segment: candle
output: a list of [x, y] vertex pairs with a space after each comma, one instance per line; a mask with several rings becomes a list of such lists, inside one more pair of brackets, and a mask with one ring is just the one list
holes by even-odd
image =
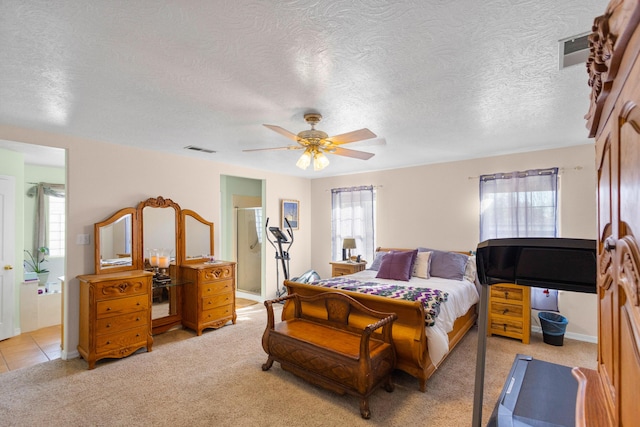
[[158, 257], [158, 266], [161, 268], [168, 268], [170, 263], [169, 257], [165, 256], [162, 256]]
[[151, 266], [158, 266], [159, 264], [159, 257], [155, 255], [153, 255], [150, 257], [150, 261], [149, 261]]

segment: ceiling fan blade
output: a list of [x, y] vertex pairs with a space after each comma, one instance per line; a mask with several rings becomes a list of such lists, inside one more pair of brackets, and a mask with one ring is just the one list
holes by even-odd
[[339, 147], [336, 147], [330, 150], [327, 150], [329, 153], [358, 159], [367, 160], [374, 156], [374, 153], [371, 153], [343, 148]]
[[362, 147], [369, 147], [386, 145], [386, 139], [382, 137], [375, 137], [377, 138], [360, 141], [356, 141], [354, 142], [355, 146], [359, 148]]
[[331, 142], [332, 144], [337, 145], [349, 143], [377, 137], [378, 136], [366, 128], [362, 129], [326, 138], [326, 140]]
[[302, 149], [306, 147], [300, 146], [287, 146], [285, 147], [264, 148], [252, 149], [246, 149], [241, 151], [246, 152], [261, 151], [276, 150], [293, 150]]
[[297, 135], [292, 133], [289, 131], [279, 126], [273, 125], [264, 124], [262, 125], [282, 135], [297, 142], [299, 139]]

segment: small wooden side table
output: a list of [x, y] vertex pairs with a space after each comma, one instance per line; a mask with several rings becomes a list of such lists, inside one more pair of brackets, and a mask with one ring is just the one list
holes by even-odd
[[338, 261], [329, 263], [332, 265], [332, 277], [340, 276], [345, 275], [352, 274], [364, 270], [366, 266], [366, 261], [356, 262], [355, 261], [350, 263], [346, 261]]
[[525, 344], [529, 344], [530, 338], [530, 288], [514, 284], [504, 283], [490, 286], [489, 292], [488, 315], [488, 335], [499, 335], [513, 338], [521, 340]]

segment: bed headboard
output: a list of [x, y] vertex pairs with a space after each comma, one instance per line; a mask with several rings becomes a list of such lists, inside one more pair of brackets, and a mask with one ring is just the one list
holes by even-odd
[[[478, 287], [479, 285], [475, 258], [473, 253], [469, 251], [442, 251], [438, 250], [438, 252], [447, 253], [455, 253], [467, 256], [465, 265], [459, 265], [457, 261], [450, 261], [450, 257], [446, 256], [438, 262], [438, 266], [434, 267], [434, 261], [428, 261], [432, 264], [428, 268], [431, 274], [433, 274], [437, 277], [442, 277], [448, 279], [452, 279], [456, 278], [461, 274], [466, 279], [473, 283]], [[405, 252], [415, 251], [417, 248], [385, 248], [380, 246], [376, 248], [376, 255], [380, 252], [398, 251]], [[375, 260], [371, 263], [373, 268]], [[437, 270], [437, 273], [432, 273]], [[428, 279], [429, 274], [427, 274]]]
[[[377, 247], [375, 251], [376, 253], [379, 252], [400, 251], [412, 251], [416, 249], [417, 248], [393, 248], [381, 247]], [[447, 251], [449, 252], [453, 252], [463, 254], [469, 256], [473, 255], [468, 251]]]

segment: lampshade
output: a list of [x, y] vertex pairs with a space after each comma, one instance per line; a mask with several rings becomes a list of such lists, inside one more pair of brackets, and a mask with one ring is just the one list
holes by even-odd
[[355, 249], [356, 247], [356, 242], [354, 238], [344, 238], [343, 241], [343, 249]]
[[310, 165], [311, 161], [311, 152], [309, 148], [307, 148], [298, 160], [296, 164], [296, 166], [304, 170], [305, 169]]
[[317, 171], [324, 169], [325, 167], [329, 165], [329, 161], [327, 157], [321, 152], [316, 152], [314, 156], [314, 170]]

